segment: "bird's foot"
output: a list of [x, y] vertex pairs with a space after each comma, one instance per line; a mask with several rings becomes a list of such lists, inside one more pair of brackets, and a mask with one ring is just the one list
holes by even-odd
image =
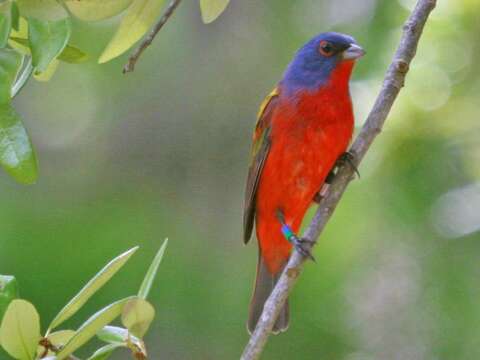
[[305, 238], [300, 237], [296, 235], [288, 225], [282, 222], [282, 232], [287, 241], [289, 241], [301, 255], [315, 262], [317, 262], [311, 252], [311, 249], [314, 243], [312, 240]]
[[356, 175], [360, 178], [360, 174], [357, 167], [354, 162], [355, 158], [354, 154], [350, 152], [346, 151], [348, 152], [345, 152], [338, 158], [336, 163], [336, 167], [341, 166], [348, 164], [354, 171]]
[[324, 183], [321, 188], [314, 196], [313, 201], [318, 204], [320, 204], [321, 200], [326, 197], [328, 193], [330, 185], [333, 181], [335, 177], [340, 166], [349, 165], [360, 179], [360, 174], [354, 162], [354, 155], [350, 152], [347, 151], [341, 155], [336, 161], [334, 166], [328, 174], [326, 178]]

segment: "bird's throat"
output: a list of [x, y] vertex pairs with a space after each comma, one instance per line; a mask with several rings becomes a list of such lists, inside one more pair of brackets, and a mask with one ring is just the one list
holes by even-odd
[[334, 87], [336, 91], [344, 91], [348, 92], [349, 81], [352, 73], [353, 67], [355, 63], [354, 61], [344, 61], [346, 60], [340, 62], [332, 72], [329, 79], [328, 84], [325, 85], [328, 87]]

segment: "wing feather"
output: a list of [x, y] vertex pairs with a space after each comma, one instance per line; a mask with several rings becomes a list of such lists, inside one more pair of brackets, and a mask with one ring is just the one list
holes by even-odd
[[256, 192], [264, 164], [269, 152], [271, 141], [270, 136], [272, 115], [278, 102], [279, 89], [275, 88], [262, 103], [257, 117], [257, 121], [253, 137], [252, 152], [252, 160], [249, 168], [246, 187], [243, 221], [244, 233], [244, 243], [248, 242], [252, 233], [255, 216], [255, 204]]

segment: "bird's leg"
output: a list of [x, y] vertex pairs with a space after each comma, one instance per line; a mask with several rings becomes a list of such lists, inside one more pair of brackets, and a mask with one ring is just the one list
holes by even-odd
[[321, 188], [314, 196], [313, 201], [319, 205], [321, 201], [326, 195], [339, 167], [347, 164], [352, 167], [358, 178], [360, 178], [360, 174], [358, 170], [353, 161], [354, 159], [354, 155], [347, 151], [341, 155], [337, 160], [334, 166], [330, 171], [327, 176], [325, 181]]
[[283, 212], [281, 210], [277, 210], [277, 217], [281, 225], [281, 229], [282, 233], [287, 241], [291, 243], [300, 254], [309, 259], [315, 262], [315, 259], [311, 252], [311, 248], [314, 242], [309, 239], [300, 237], [296, 235], [289, 225], [286, 224]]

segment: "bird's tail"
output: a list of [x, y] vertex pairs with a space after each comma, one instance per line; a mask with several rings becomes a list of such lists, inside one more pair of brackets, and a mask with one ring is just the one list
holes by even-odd
[[[260, 253], [257, 267], [257, 271], [254, 292], [250, 303], [248, 323], [247, 324], [247, 328], [250, 334], [254, 331], [256, 325], [263, 311], [264, 305], [272, 291], [278, 279], [282, 273], [280, 270], [276, 275], [272, 275], [268, 270]], [[289, 323], [289, 309], [288, 298], [276, 321], [272, 330], [273, 335], [287, 330]]]

